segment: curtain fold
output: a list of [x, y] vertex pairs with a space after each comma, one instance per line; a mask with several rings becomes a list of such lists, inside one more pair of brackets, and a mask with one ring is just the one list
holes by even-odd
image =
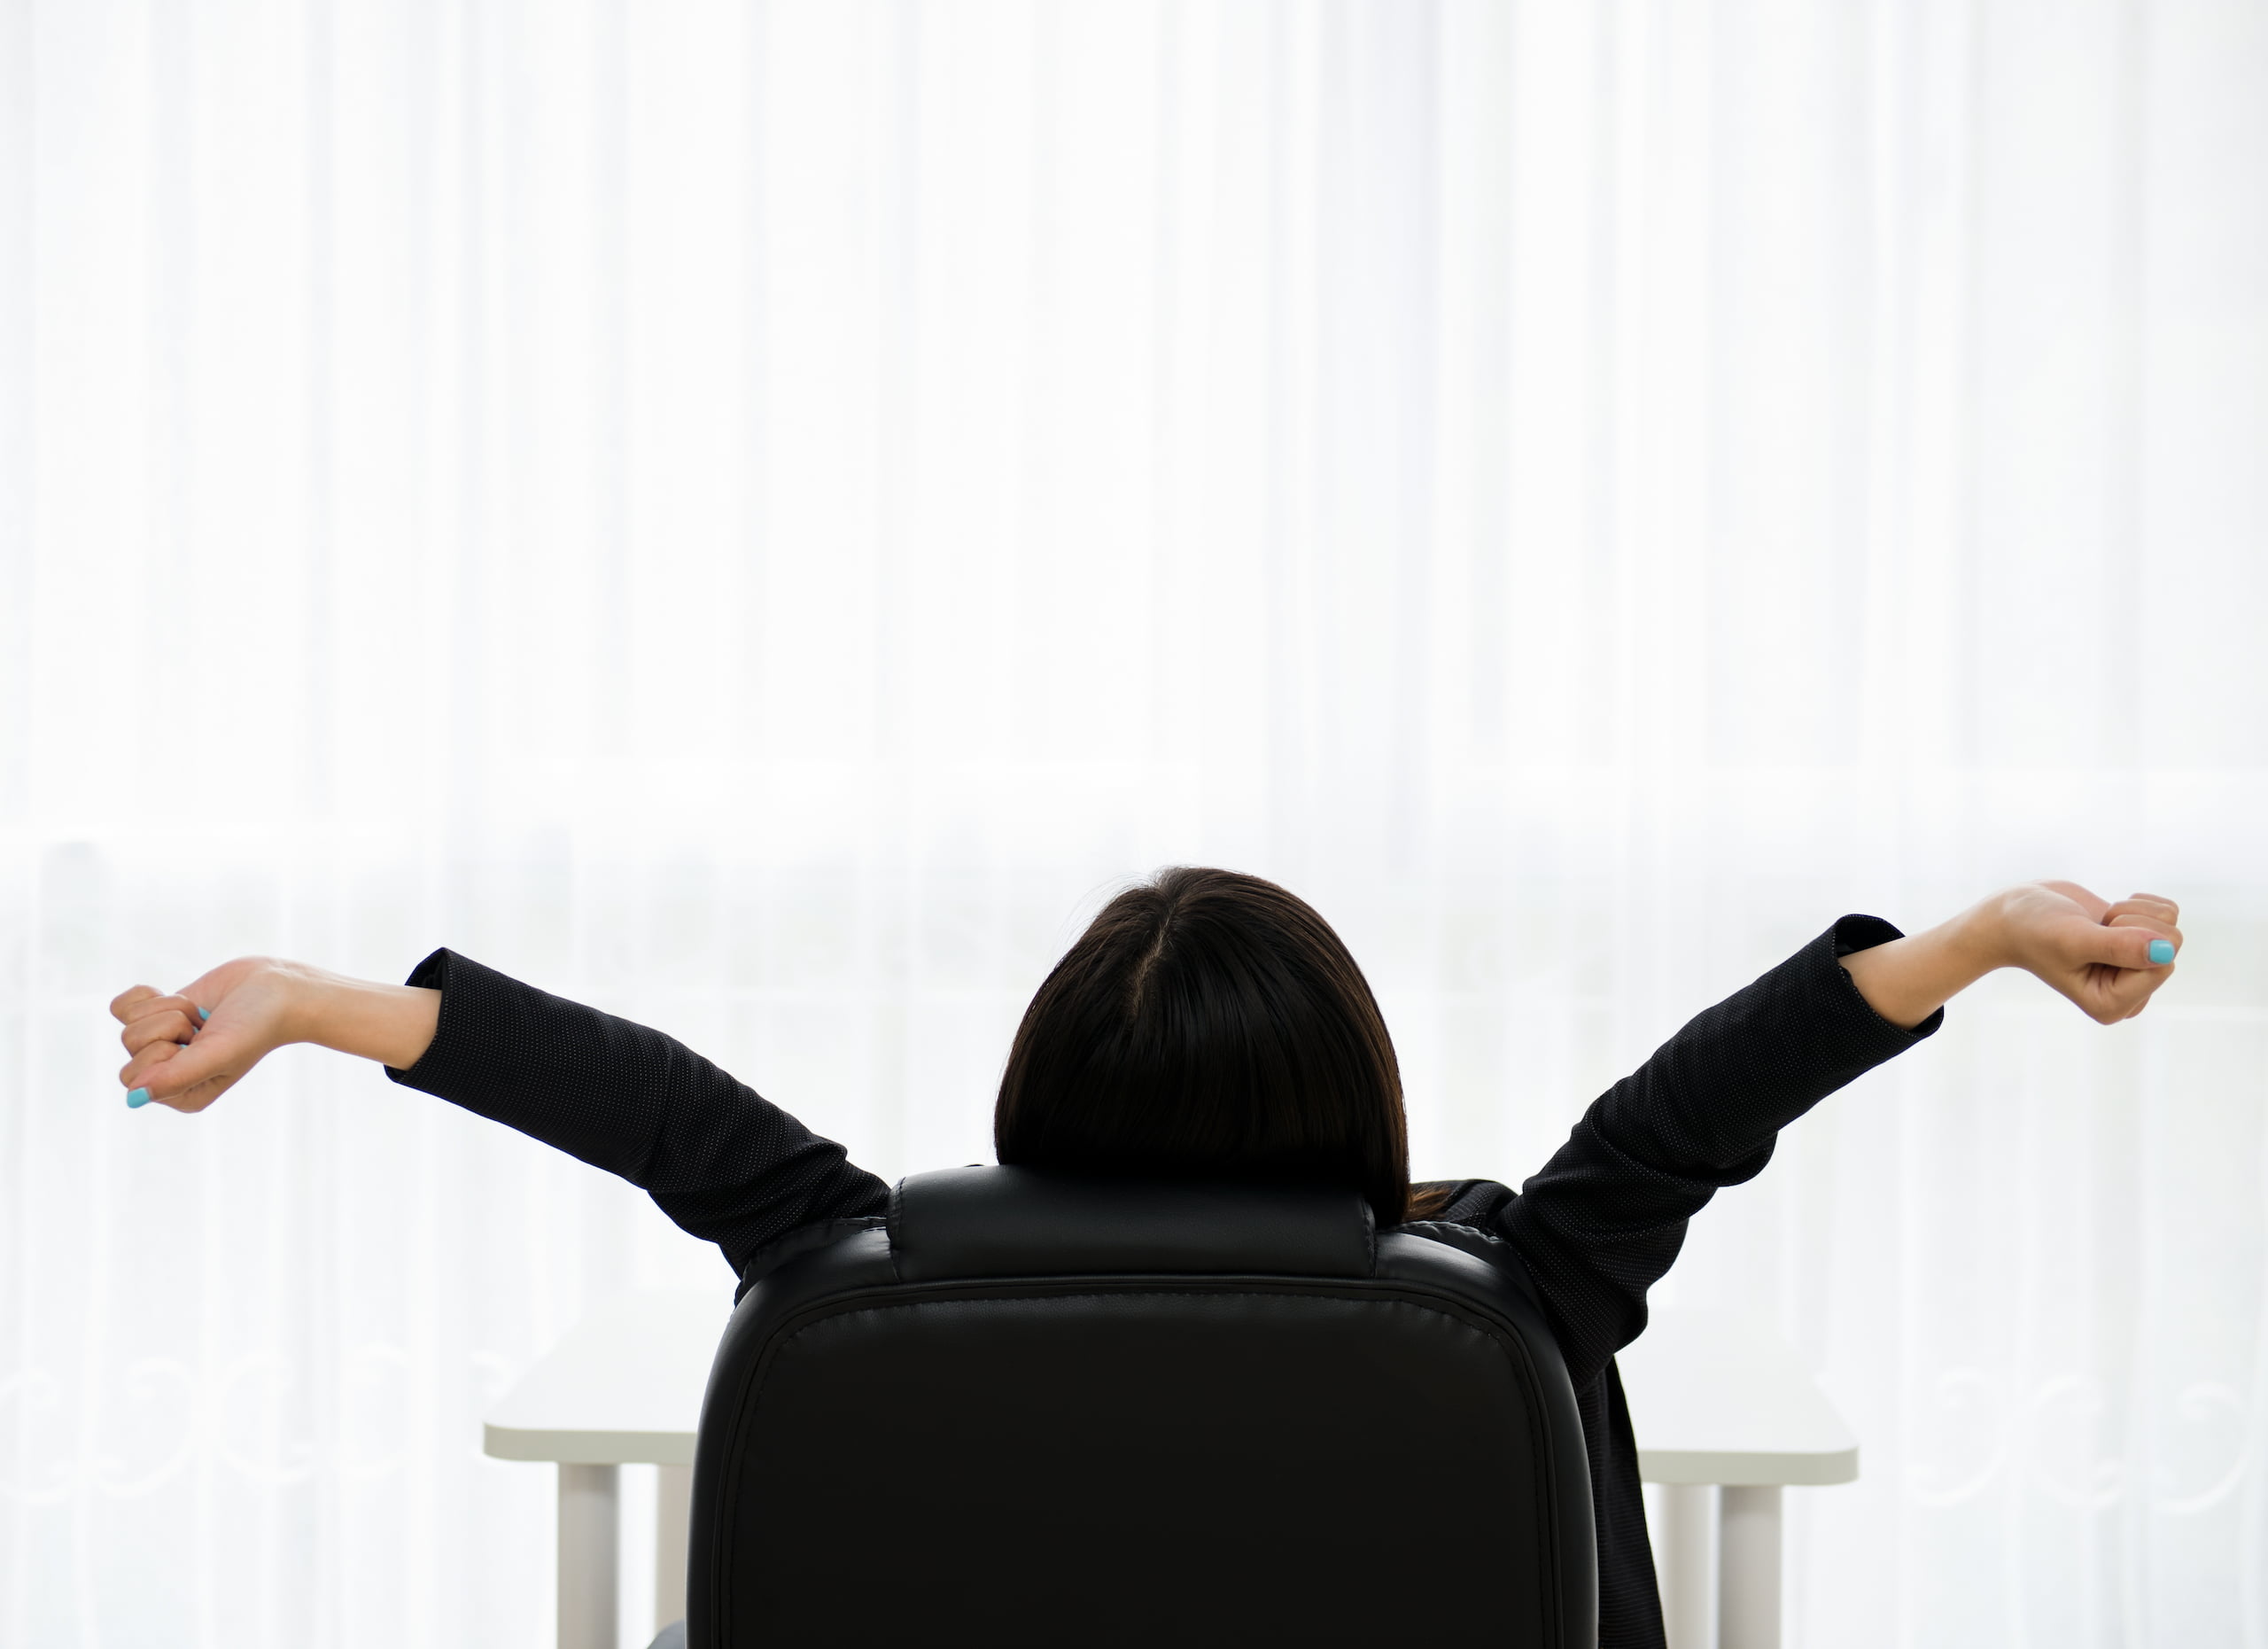
[[2268, 12], [2234, 0], [1557, 5], [1492, 0], [1046, 4], [22, 0], [0, 7], [0, 1643], [540, 1645], [551, 1632], [550, 1475], [478, 1455], [480, 1411], [602, 1291], [733, 1280], [633, 1190], [333, 1056], [291, 1049], [201, 1117], [123, 1108], [105, 1000], [254, 951], [397, 979], [437, 944], [677, 1033], [888, 1175], [989, 1157], [990, 1093], [1023, 1002], [1100, 898], [1164, 862], [1217, 862], [1277, 877], [1317, 903], [1371, 973], [1402, 1054], [1418, 1172], [1524, 1179], [1595, 1095], [1676, 1027], [1850, 909], [1922, 927], [2006, 882], [2047, 875], [2180, 898], [2190, 950], [2144, 1018], [2104, 1031], [2028, 979], [1988, 979], [1931, 1041], [1797, 1124], [1767, 1175], [1704, 1211], [1662, 1296], [1760, 1311], [1803, 1349], [1863, 1441], [1859, 1482], [1789, 1497], [1791, 1644], [2268, 1645], [2268, 869], [2267, 495]]

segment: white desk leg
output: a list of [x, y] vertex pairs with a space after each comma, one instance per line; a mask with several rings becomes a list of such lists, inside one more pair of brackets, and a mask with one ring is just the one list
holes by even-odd
[[1781, 1642], [1782, 1490], [1778, 1485], [1724, 1487], [1720, 1526], [1719, 1649], [1779, 1649]]
[[557, 1578], [557, 1639], [559, 1649], [617, 1649], [618, 1588], [618, 1468], [611, 1465], [563, 1464], [559, 1466]]
[[657, 1468], [657, 1521], [655, 1629], [656, 1632], [686, 1616], [691, 1466], [662, 1466]]
[[1713, 1536], [1716, 1521], [1718, 1489], [1711, 1485], [1658, 1485], [1663, 1518], [1662, 1545], [1657, 1555], [1667, 1649], [1713, 1649], [1715, 1569]]

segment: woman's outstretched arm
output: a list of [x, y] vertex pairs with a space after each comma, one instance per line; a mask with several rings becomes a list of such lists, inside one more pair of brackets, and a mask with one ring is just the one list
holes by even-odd
[[844, 1151], [680, 1043], [659, 1031], [536, 989], [445, 949], [426, 958], [401, 987], [354, 980], [299, 964], [252, 957], [226, 964], [171, 996], [137, 986], [112, 1003], [131, 1058], [120, 1074], [131, 1105], [153, 1101], [186, 1112], [203, 1109], [276, 1046], [307, 1041], [383, 1062], [391, 1077], [515, 1128], [641, 1186], [680, 1228], [718, 1245], [736, 1272], [780, 1238], [838, 1219], [875, 1217], [886, 1207], [888, 1186], [847, 1161]]
[[2180, 938], [2172, 903], [2143, 894], [2112, 906], [2071, 883], [2042, 882], [1994, 895], [1946, 923], [1909, 937], [1876, 916], [1847, 915], [1783, 962], [1689, 1023], [1638, 1069], [1592, 1103], [1553, 1158], [1492, 1217], [1521, 1251], [1553, 1315], [1564, 1352], [1579, 1388], [1644, 1327], [1647, 1291], [1677, 1256], [1689, 1220], [1719, 1189], [1753, 1178], [1769, 1162], [1778, 1131], [1857, 1077], [1936, 1031], [1944, 1001], [1993, 968], [2015, 966], [2034, 973], [2103, 1023], [2133, 1016], [2170, 975]]

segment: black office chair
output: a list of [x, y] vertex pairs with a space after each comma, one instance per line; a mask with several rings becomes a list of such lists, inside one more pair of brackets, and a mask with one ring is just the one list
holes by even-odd
[[702, 1413], [691, 1495], [688, 1649], [850, 1644], [1235, 1645], [1431, 1643], [1594, 1649], [1596, 1615], [1593, 1523], [1581, 1429], [1564, 1365], [1515, 1256], [1478, 1233], [1423, 1223], [1378, 1233], [1360, 1196], [1287, 1186], [1093, 1180], [1009, 1168], [970, 1168], [908, 1177], [884, 1218], [854, 1223], [760, 1279], [738, 1303], [716, 1357]]

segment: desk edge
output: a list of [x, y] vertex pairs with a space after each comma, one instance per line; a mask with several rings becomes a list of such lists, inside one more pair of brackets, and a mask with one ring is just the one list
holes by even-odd
[[695, 1434], [691, 1432], [551, 1430], [506, 1427], [483, 1422], [483, 1453], [490, 1458], [512, 1461], [590, 1465], [650, 1464], [687, 1467], [694, 1464]]
[[1786, 1453], [1638, 1449], [1641, 1481], [1673, 1485], [1783, 1486], [1830, 1486], [1856, 1481], [1860, 1474], [1858, 1445], [1843, 1450], [1820, 1452]]

